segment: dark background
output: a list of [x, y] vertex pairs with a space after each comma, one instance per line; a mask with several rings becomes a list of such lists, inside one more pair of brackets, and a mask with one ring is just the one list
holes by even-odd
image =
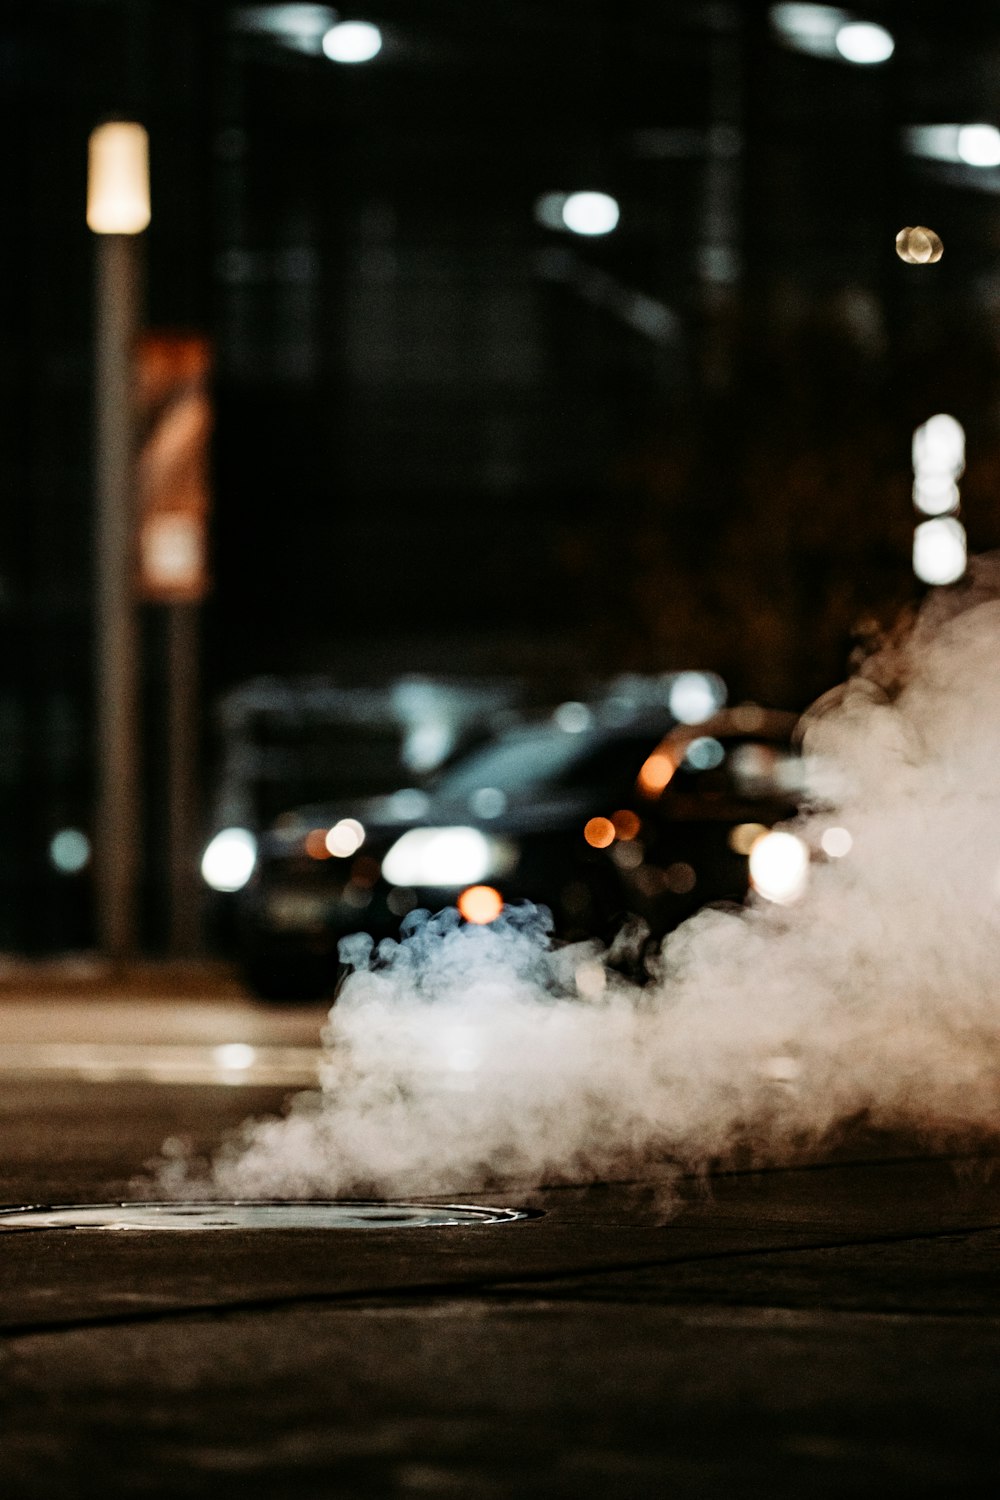
[[[251, 7], [197, 0], [34, 0], [0, 15], [0, 127], [5, 213], [0, 249], [0, 483], [0, 947], [45, 950], [92, 942], [89, 883], [53, 871], [46, 850], [57, 828], [90, 826], [93, 776], [93, 244], [84, 219], [88, 132], [109, 115], [140, 119], [150, 131], [153, 220], [144, 240], [149, 325], [209, 333], [216, 355], [212, 593], [202, 613], [206, 808], [215, 764], [212, 706], [226, 690], [261, 674], [379, 686], [403, 673], [516, 677], [556, 702], [589, 675], [702, 667], [722, 673], [732, 696], [796, 709], [844, 675], [852, 650], [919, 592], [911, 570], [910, 433], [935, 410], [952, 411], [968, 431], [962, 511], [973, 551], [1000, 541], [997, 360], [1000, 305], [1000, 171], [926, 162], [908, 151], [903, 131], [920, 123], [1000, 120], [1000, 14], [992, 3], [871, 2], [855, 14], [891, 29], [897, 50], [887, 65], [861, 68], [800, 54], [774, 38], [766, 4], [593, 0], [379, 0], [360, 13], [383, 28], [384, 51], [366, 66], [342, 67], [248, 27]], [[600, 188], [621, 202], [619, 229], [597, 240], [547, 230], [534, 215], [541, 193]], [[155, 788], [164, 654], [161, 612], [144, 607], [148, 783]], [[906, 267], [893, 252], [898, 228], [923, 222], [942, 235], [946, 255], [936, 267]]]

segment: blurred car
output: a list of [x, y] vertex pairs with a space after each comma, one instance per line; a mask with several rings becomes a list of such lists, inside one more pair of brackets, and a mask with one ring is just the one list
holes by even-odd
[[548, 720], [515, 724], [460, 756], [422, 788], [409, 788], [347, 806], [315, 805], [284, 815], [260, 839], [252, 876], [239, 895], [238, 942], [240, 964], [250, 987], [267, 997], [316, 995], [330, 988], [336, 979], [338, 939], [361, 928], [379, 937], [395, 934], [403, 917], [418, 906], [436, 909], [457, 904], [470, 920], [487, 920], [506, 901], [528, 899], [551, 907], [559, 931], [573, 937], [595, 929], [619, 901], [616, 873], [582, 831], [598, 807], [619, 805], [633, 793], [636, 772], [673, 721], [665, 708], [617, 717], [579, 705], [566, 705]]
[[794, 809], [794, 790], [782, 782], [781, 768], [795, 759], [790, 737], [796, 717], [745, 707], [715, 715], [703, 725], [664, 727], [664, 710], [613, 723], [577, 704], [578, 715], [513, 726], [465, 754], [423, 789], [408, 788], [349, 807], [314, 805], [283, 816], [260, 841], [252, 876], [239, 895], [239, 958], [250, 987], [266, 998], [310, 997], [332, 990], [337, 976], [337, 943], [348, 932], [363, 929], [377, 938], [394, 935], [409, 910], [457, 905], [466, 921], [493, 921], [506, 902], [530, 900], [552, 909], [557, 936], [568, 939], [608, 933], [629, 913], [639, 914], [659, 936], [704, 901], [743, 897], [747, 887], [747, 859], [733, 829], [761, 829]]

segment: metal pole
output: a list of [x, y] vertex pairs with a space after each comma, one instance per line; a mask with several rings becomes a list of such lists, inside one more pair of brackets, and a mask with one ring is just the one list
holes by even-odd
[[137, 882], [139, 863], [138, 690], [137, 623], [133, 581], [135, 568], [133, 349], [139, 322], [139, 249], [136, 235], [104, 234], [96, 235], [96, 491], [97, 801], [95, 831], [95, 875], [98, 935], [101, 951], [116, 960], [133, 954], [137, 946]]
[[177, 602], [167, 606], [168, 656], [168, 830], [170, 901], [169, 938], [171, 952], [178, 956], [192, 956], [200, 946], [198, 890], [196, 880], [196, 845], [198, 822], [198, 604]]

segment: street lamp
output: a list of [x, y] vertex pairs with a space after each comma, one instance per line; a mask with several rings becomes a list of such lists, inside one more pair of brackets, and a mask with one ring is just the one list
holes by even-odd
[[148, 136], [144, 127], [136, 122], [114, 121], [98, 127], [91, 133], [89, 144], [87, 216], [88, 227], [98, 235], [135, 235], [144, 230], [150, 221], [148, 158]]
[[147, 132], [138, 122], [113, 121], [93, 129], [89, 143], [87, 222], [96, 237], [95, 435], [96, 573], [97, 801], [95, 823], [95, 885], [99, 946], [110, 958], [123, 959], [136, 949], [139, 830], [137, 622], [134, 595], [135, 542], [134, 485], [135, 431], [132, 359], [140, 318], [139, 236], [150, 221]]

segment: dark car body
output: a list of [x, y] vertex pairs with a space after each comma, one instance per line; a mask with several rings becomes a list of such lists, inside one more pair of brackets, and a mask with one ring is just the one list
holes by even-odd
[[[348, 806], [316, 805], [288, 814], [261, 838], [254, 875], [239, 899], [239, 945], [242, 968], [251, 986], [265, 995], [317, 993], [335, 982], [338, 939], [361, 928], [377, 938], [395, 934], [403, 917], [416, 906], [435, 909], [454, 904], [465, 887], [485, 881], [507, 901], [531, 900], [551, 907], [559, 932], [579, 936], [606, 922], [619, 899], [616, 871], [582, 836], [586, 823], [601, 807], [622, 805], [633, 793], [636, 771], [670, 726], [670, 716], [662, 710], [615, 723], [594, 715], [578, 727], [565, 729], [555, 720], [516, 724], [460, 757], [423, 790], [410, 788]], [[478, 879], [419, 878], [400, 884], [385, 878], [385, 861], [403, 836], [421, 830], [472, 830], [496, 855]], [[364, 829], [364, 843], [347, 857], [329, 856], [322, 835], [347, 819]]]
[[[285, 816], [261, 839], [255, 873], [240, 897], [240, 958], [246, 979], [259, 994], [276, 998], [324, 994], [336, 983], [338, 940], [356, 930], [392, 937], [410, 909], [454, 906], [468, 887], [486, 884], [505, 902], [530, 901], [549, 907], [559, 937], [605, 936], [630, 913], [640, 915], [658, 936], [706, 901], [743, 898], [747, 886], [746, 857], [732, 848], [731, 830], [745, 824], [767, 826], [794, 809], [794, 792], [774, 776], [741, 776], [753, 755], [784, 765], [792, 755], [790, 740], [794, 717], [755, 709], [732, 709], [699, 726], [664, 726], [664, 712], [608, 724], [596, 716], [572, 731], [553, 721], [515, 725], [460, 758], [424, 790], [408, 789], [346, 807], [318, 805]], [[719, 763], [698, 768], [689, 757], [707, 742], [723, 751]], [[650, 784], [649, 768], [666, 756], [672, 772], [661, 784]], [[408, 848], [413, 879], [404, 879]], [[463, 852], [473, 860], [460, 870]]]

